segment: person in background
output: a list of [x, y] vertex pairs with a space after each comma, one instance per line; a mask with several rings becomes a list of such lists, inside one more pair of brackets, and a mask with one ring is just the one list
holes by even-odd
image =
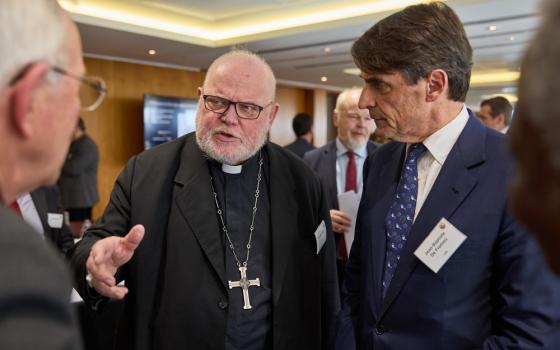
[[337, 131], [336, 139], [317, 149], [306, 153], [303, 160], [317, 173], [327, 191], [327, 197], [329, 201], [330, 215], [333, 231], [336, 236], [338, 277], [341, 284], [343, 280], [345, 264], [350, 247], [346, 245], [344, 234], [350, 230], [353, 224], [353, 219], [346, 213], [339, 208], [338, 195], [350, 191], [362, 194], [363, 180], [362, 176], [365, 159], [375, 151], [376, 145], [369, 141], [371, 135], [375, 128], [375, 124], [369, 115], [368, 109], [359, 109], [357, 104], [362, 90], [358, 88], [346, 89], [338, 95], [333, 115], [333, 124]]
[[41, 236], [49, 240], [63, 256], [67, 253], [74, 243], [73, 235], [64, 221], [64, 213], [60, 201], [60, 194], [57, 186], [43, 186], [29, 193], [18, 196], [17, 202], [23, 219], [27, 223]]
[[63, 207], [69, 214], [69, 224], [73, 234], [77, 238], [81, 237], [84, 231], [91, 225], [92, 213], [92, 208], [99, 200], [97, 181], [97, 175], [99, 159], [98, 147], [92, 138], [87, 135], [84, 120], [80, 118], [76, 127], [72, 142], [58, 182], [62, 198], [62, 203]]
[[[68, 149], [80, 109], [80, 86], [86, 80], [80, 39], [77, 27], [56, 1], [48, 0], [23, 1], [19, 0], [1, 0], [0, 5], [0, 103], [0, 329], [0, 349], [38, 350], [82, 349], [77, 322], [70, 304], [71, 287], [67, 270], [59, 254], [22, 220], [16, 198], [43, 185], [52, 185], [56, 183]], [[93, 84], [86, 84], [86, 89], [93, 88]]]
[[346, 268], [343, 309], [340, 314], [337, 341], [337, 349], [408, 349], [423, 350], [446, 349], [558, 349], [556, 342], [559, 334], [559, 281], [547, 267], [537, 243], [516, 221], [508, 205], [508, 183], [514, 169], [505, 149], [506, 136], [484, 126], [464, 105], [469, 86], [472, 63], [472, 50], [463, 26], [455, 12], [443, 2], [432, 2], [408, 7], [379, 21], [353, 44], [352, 55], [365, 83], [358, 107], [368, 109], [379, 131], [394, 141], [381, 147], [368, 158], [364, 171], [364, 188], [357, 219], [355, 240]]
[[510, 102], [504, 97], [498, 96], [482, 101], [480, 105], [480, 110], [476, 114], [483, 124], [500, 132], [506, 134], [508, 131], [512, 116], [513, 108]]
[[513, 203], [515, 211], [521, 221], [535, 233], [541, 244], [549, 264], [557, 274], [560, 274], [560, 116], [560, 100], [556, 95], [560, 87], [560, 75], [558, 71], [558, 62], [560, 58], [560, 43], [557, 39], [560, 28], [560, 3], [556, 1], [545, 1], [542, 27], [538, 30], [523, 59], [519, 89], [519, 100], [510, 132], [512, 152], [518, 164], [513, 190]]
[[[292, 153], [265, 140], [279, 107], [275, 101], [275, 78], [268, 64], [261, 58], [247, 51], [233, 51], [220, 57], [211, 64], [199, 93], [195, 132], [133, 157], [118, 178], [104, 214], [75, 247], [71, 258], [80, 294], [91, 308], [99, 310], [109, 298], [125, 299], [125, 310], [119, 326], [117, 349], [203, 349], [302, 349], [313, 350], [328, 349], [334, 337], [334, 325], [340, 302], [337, 283], [334, 244], [325, 196], [320, 181], [306, 165]], [[117, 285], [123, 279], [126, 286]]]
[[302, 159], [304, 155], [307, 152], [315, 149], [315, 147], [312, 143], [313, 137], [312, 129], [313, 123], [312, 117], [307, 113], [299, 113], [293, 118], [292, 125], [293, 129], [296, 136], [296, 140], [292, 143], [284, 147], [299, 156]]

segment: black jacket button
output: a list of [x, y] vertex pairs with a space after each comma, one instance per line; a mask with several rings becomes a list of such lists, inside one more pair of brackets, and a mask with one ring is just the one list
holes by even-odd
[[218, 307], [223, 310], [227, 308], [228, 306], [228, 302], [224, 300], [219, 300], [218, 303]]
[[376, 327], [376, 331], [375, 329], [377, 335], [381, 335], [385, 333], [386, 330], [385, 329], [382, 325], [380, 325]]

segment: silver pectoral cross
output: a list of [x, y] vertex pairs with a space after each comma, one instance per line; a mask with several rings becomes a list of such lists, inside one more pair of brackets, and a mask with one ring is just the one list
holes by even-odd
[[259, 278], [251, 280], [247, 279], [246, 271], [247, 273], [247, 267], [242, 266], [238, 268], [240, 272], [241, 277], [239, 281], [228, 281], [229, 289], [236, 287], [242, 288], [244, 303], [243, 309], [247, 310], [252, 308], [250, 302], [248, 290], [250, 286], [260, 286], [260, 282]]

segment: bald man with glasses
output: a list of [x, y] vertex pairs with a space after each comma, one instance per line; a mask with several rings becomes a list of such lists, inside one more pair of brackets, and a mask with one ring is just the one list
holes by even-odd
[[[86, 232], [72, 257], [80, 293], [92, 308], [101, 309], [108, 298], [124, 298], [125, 310], [119, 328], [117, 349], [149, 349], [255, 349], [328, 349], [332, 343], [335, 316], [339, 309], [334, 244], [325, 196], [319, 180], [297, 156], [277, 145], [267, 142], [267, 135], [280, 106], [275, 101], [275, 78], [268, 64], [258, 56], [245, 51], [234, 51], [220, 57], [210, 66], [203, 86], [198, 89], [199, 97], [196, 119], [196, 132], [149, 150], [131, 159], [117, 180], [109, 204], [100, 220]], [[124, 286], [117, 285], [123, 279]]]

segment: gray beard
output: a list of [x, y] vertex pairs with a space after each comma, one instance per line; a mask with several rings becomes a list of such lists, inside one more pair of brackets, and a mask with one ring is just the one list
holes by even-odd
[[209, 158], [221, 163], [229, 165], [237, 165], [243, 163], [254, 155], [262, 148], [266, 141], [266, 134], [258, 140], [255, 145], [254, 149], [249, 149], [244, 145], [240, 146], [240, 151], [236, 154], [222, 154], [216, 150], [210, 137], [206, 137], [202, 138], [197, 131], [196, 133], [196, 141], [199, 147]]

